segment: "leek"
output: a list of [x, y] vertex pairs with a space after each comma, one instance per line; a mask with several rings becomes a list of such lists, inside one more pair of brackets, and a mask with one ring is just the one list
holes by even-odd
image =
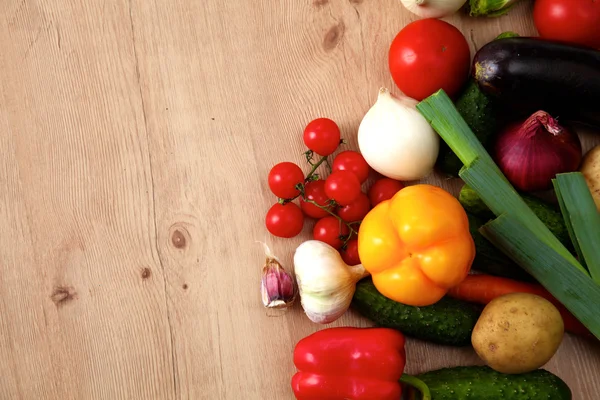
[[587, 275], [578, 270], [571, 268], [569, 264], [562, 256], [540, 239], [514, 216], [505, 214], [484, 225], [480, 230], [483, 235], [536, 279], [600, 340], [600, 287], [593, 282]]
[[552, 182], [555, 190], [555, 194], [557, 198], [565, 225], [567, 229], [571, 242], [581, 264], [585, 267], [584, 259], [578, 242], [576, 239], [570, 219], [566, 217], [567, 215], [567, 211], [565, 203], [555, 179], [553, 179]]
[[580, 172], [557, 174], [553, 182], [555, 189], [568, 230], [581, 262], [586, 264], [593, 280], [600, 285], [600, 213], [598, 212], [584, 177]]

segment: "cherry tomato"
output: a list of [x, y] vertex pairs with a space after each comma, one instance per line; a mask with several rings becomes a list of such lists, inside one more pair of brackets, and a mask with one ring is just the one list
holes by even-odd
[[372, 207], [374, 207], [381, 202], [387, 200], [391, 199], [397, 192], [401, 190], [404, 186], [401, 182], [388, 178], [383, 178], [376, 181], [369, 190], [368, 194]]
[[352, 239], [347, 242], [346, 249], [339, 250], [342, 258], [346, 264], [352, 266], [357, 265], [361, 263], [358, 251], [358, 240]]
[[422, 100], [442, 88], [451, 97], [455, 96], [460, 90], [468, 77], [470, 66], [470, 51], [466, 39], [458, 29], [443, 20], [429, 18], [418, 20], [409, 24], [398, 33], [391, 45], [389, 53], [389, 66], [392, 77], [398, 87], [404, 94], [417, 100]]
[[271, 170], [268, 177], [269, 186], [273, 194], [280, 198], [289, 199], [297, 196], [301, 193], [295, 187], [298, 183], [302, 183], [304, 180], [304, 174], [298, 165], [290, 162], [283, 162], [275, 165]]
[[352, 203], [347, 205], [340, 208], [337, 213], [344, 221], [349, 222], [353, 222], [362, 220], [367, 214], [371, 210], [371, 205], [368, 196], [363, 193], [360, 193], [357, 199]]
[[600, 49], [600, 1], [594, 0], [536, 0], [533, 15], [535, 25], [541, 37], [547, 39], [582, 45]]
[[324, 242], [337, 249], [341, 248], [343, 244], [343, 241], [340, 236], [348, 235], [349, 231], [348, 227], [333, 216], [329, 216], [319, 220], [315, 225], [313, 231], [313, 239]]
[[266, 217], [266, 226], [269, 232], [275, 236], [286, 238], [290, 238], [299, 234], [303, 228], [304, 216], [298, 206], [293, 203], [288, 203], [284, 205], [277, 203], [268, 210]]
[[322, 156], [327, 156], [333, 153], [339, 146], [341, 134], [338, 125], [330, 119], [326, 118], [319, 118], [310, 122], [305, 128], [303, 137], [305, 145], [311, 150]]
[[325, 181], [325, 192], [329, 198], [334, 200], [339, 204], [343, 206], [348, 205], [357, 199], [361, 192], [361, 187], [360, 182], [356, 176], [356, 175], [349, 171], [337, 171], [331, 173]]
[[[309, 182], [305, 186], [305, 197], [308, 199], [313, 201], [322, 206], [327, 206], [330, 200], [325, 191], [325, 181], [320, 179], [318, 180]], [[305, 202], [301, 197], [300, 202], [301, 208], [305, 215], [312, 218], [318, 219], [329, 215], [329, 213], [313, 204]]]
[[343, 151], [336, 156], [333, 162], [332, 169], [333, 172], [346, 170], [351, 172], [355, 174], [359, 179], [360, 183], [364, 183], [368, 179], [370, 167], [364, 158], [360, 153], [353, 151]]

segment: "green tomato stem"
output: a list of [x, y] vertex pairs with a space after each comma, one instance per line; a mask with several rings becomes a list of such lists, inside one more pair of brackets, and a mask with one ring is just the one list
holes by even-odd
[[312, 204], [321, 209], [325, 211], [337, 219], [341, 224], [345, 224], [349, 231], [348, 235], [340, 236], [340, 238], [344, 240], [342, 247], [344, 249], [348, 242], [353, 235], [359, 233], [351, 226], [361, 221], [357, 221], [348, 223], [336, 214], [330, 209], [330, 204], [326, 206], [322, 206], [313, 200], [307, 199], [303, 199], [304, 202]]

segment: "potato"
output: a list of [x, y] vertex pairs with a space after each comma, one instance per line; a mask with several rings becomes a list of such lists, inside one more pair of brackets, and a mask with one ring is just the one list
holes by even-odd
[[555, 306], [544, 298], [535, 295], [523, 293], [514, 293], [501, 296], [491, 301], [484, 309], [472, 333], [472, 344], [476, 352], [487, 365], [498, 372], [510, 374], [526, 373], [541, 367], [549, 361], [558, 349], [564, 334], [564, 325], [561, 315]]
[[600, 144], [589, 151], [585, 156], [580, 167], [580, 171], [584, 176], [591, 192], [598, 210], [600, 211]]

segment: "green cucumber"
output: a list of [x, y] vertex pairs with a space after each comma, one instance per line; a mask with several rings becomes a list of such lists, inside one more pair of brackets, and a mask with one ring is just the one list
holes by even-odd
[[[519, 194], [527, 205], [560, 241], [566, 247], [572, 251], [573, 245], [570, 236], [559, 208], [545, 202], [536, 197], [521, 193]], [[475, 190], [471, 189], [468, 185], [464, 185], [459, 194], [459, 200], [467, 212], [486, 220], [495, 218], [495, 216], [478, 195]]]
[[[490, 96], [481, 91], [474, 79], [470, 79], [461, 95], [456, 102], [456, 108], [486, 149], [491, 145], [491, 140], [497, 131], [499, 126], [498, 119], [499, 108], [494, 99]], [[452, 150], [451, 150], [443, 140], [440, 144], [440, 150], [437, 162], [437, 166], [440, 171], [450, 176], [458, 177], [458, 173], [463, 165], [462, 163]], [[518, 36], [518, 34], [511, 32], [504, 32], [495, 39]]]
[[[529, 373], [512, 375], [499, 373], [486, 366], [461, 367], [446, 368], [421, 374], [415, 377], [427, 384], [431, 393], [431, 400], [476, 400], [480, 399], [491, 400], [572, 400], [572, 392], [566, 383], [557, 376], [543, 369], [539, 369]], [[411, 388], [410, 393], [415, 397], [415, 390]], [[418, 394], [416, 398], [421, 398]]]
[[357, 284], [352, 303], [355, 309], [364, 316], [370, 319], [380, 326], [399, 330], [408, 336], [440, 344], [456, 346], [466, 346], [471, 344], [471, 333], [481, 313], [481, 307], [456, 299], [445, 297], [435, 304], [424, 307], [415, 307], [402, 304], [389, 299], [378, 292], [371, 279], [367, 278]]
[[475, 243], [476, 253], [472, 268], [478, 271], [497, 276], [528, 282], [534, 282], [536, 280], [511, 259], [499, 250], [479, 232], [479, 228], [487, 221], [467, 212], [469, 223], [469, 227], [471, 235]]

